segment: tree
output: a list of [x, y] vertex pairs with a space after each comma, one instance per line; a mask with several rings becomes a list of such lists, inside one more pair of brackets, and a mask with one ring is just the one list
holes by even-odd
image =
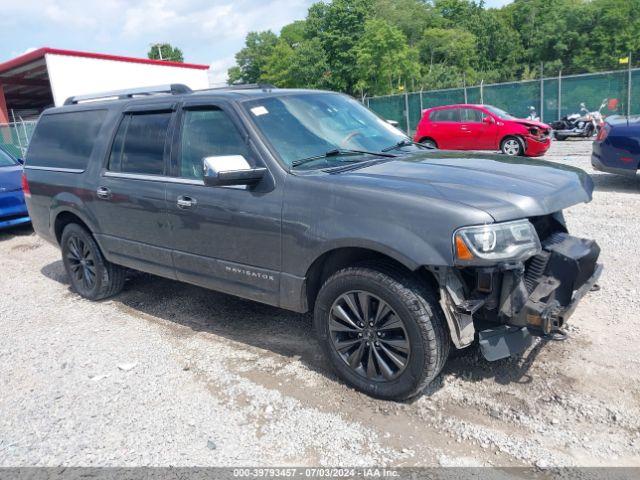
[[472, 63], [476, 58], [476, 38], [472, 33], [459, 29], [431, 28], [424, 31], [422, 39], [419, 45], [422, 63], [429, 68], [432, 68], [434, 64], [456, 67], [462, 71], [470, 67]]
[[422, 34], [426, 28], [439, 27], [443, 26], [443, 19], [430, 3], [424, 0], [376, 0], [373, 8], [376, 18], [384, 19], [392, 25], [400, 29], [405, 36], [409, 45], [414, 47], [421, 40]]
[[640, 58], [640, 0], [516, 0], [500, 8], [485, 8], [484, 0], [323, 0], [311, 6], [305, 19], [284, 26], [279, 35], [269, 32], [252, 32], [247, 37], [245, 46], [236, 56], [236, 65], [229, 70], [229, 82], [269, 81], [279, 86], [325, 88], [356, 94], [384, 94], [398, 91], [402, 86], [412, 89], [417, 85], [427, 88], [460, 87], [465, 78], [467, 85], [523, 79], [534, 79], [540, 76], [540, 63], [544, 62], [545, 72], [550, 73], [562, 68], [564, 73], [576, 73], [618, 68], [618, 59], [631, 52], [634, 59]]
[[363, 34], [366, 20], [371, 16], [373, 0], [334, 0], [330, 3], [318, 2], [310, 7], [306, 21], [306, 38], [318, 38], [327, 58], [330, 70], [329, 82], [331, 88], [352, 93], [358, 80], [354, 67], [356, 63], [356, 54], [355, 47]]
[[283, 88], [327, 88], [329, 83], [329, 67], [320, 42], [317, 38], [295, 42], [293, 47], [286, 41], [281, 39], [274, 49], [265, 66], [264, 81]]
[[232, 83], [259, 83], [262, 79], [267, 61], [278, 41], [277, 35], [270, 31], [265, 31], [261, 32], [249, 32], [246, 38], [245, 47], [238, 52], [235, 56], [237, 65], [228, 70], [229, 81]]
[[174, 47], [168, 43], [158, 43], [152, 45], [147, 55], [149, 59], [168, 61], [179, 62], [181, 63], [184, 62], [183, 54], [182, 50], [177, 47]]
[[364, 32], [355, 48], [356, 56], [356, 70], [359, 80], [357, 84], [358, 88], [371, 94], [380, 94], [392, 91], [399, 86], [404, 87], [408, 80], [415, 79], [419, 76], [420, 69], [417, 52], [408, 46], [406, 38], [400, 29], [393, 26], [384, 20], [375, 18], [369, 20], [365, 23]]

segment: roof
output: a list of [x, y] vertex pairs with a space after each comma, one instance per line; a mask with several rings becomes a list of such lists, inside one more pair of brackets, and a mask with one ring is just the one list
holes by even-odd
[[254, 88], [240, 88], [236, 89], [232, 86], [228, 87], [197, 90], [187, 93], [176, 93], [172, 94], [165, 92], [148, 96], [142, 95], [131, 98], [112, 98], [110, 94], [103, 100], [84, 101], [80, 103], [66, 104], [62, 106], [47, 109], [43, 114], [52, 114], [70, 111], [100, 108], [121, 108], [125, 105], [134, 105], [138, 103], [148, 104], [161, 103], [166, 103], [168, 98], [177, 100], [196, 97], [202, 99], [217, 99], [224, 98], [230, 101], [240, 102], [251, 99], [259, 100], [263, 98], [278, 97], [297, 94], [326, 93], [341, 95], [340, 93], [319, 90], [303, 89], [281, 89], [274, 87], [262, 88], [258, 86]]
[[10, 70], [35, 62], [44, 58], [46, 54], [87, 58], [124, 62], [153, 65], [166, 66], [204, 70], [210, 69], [208, 65], [185, 63], [149, 59], [87, 52], [43, 47], [0, 64], [0, 75]]

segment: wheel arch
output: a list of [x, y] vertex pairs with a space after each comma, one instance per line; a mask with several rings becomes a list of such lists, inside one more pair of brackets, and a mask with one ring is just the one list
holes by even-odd
[[369, 246], [339, 246], [323, 252], [308, 267], [305, 277], [305, 290], [304, 295], [308, 310], [313, 310], [316, 298], [322, 286], [327, 279], [336, 272], [347, 267], [370, 262], [382, 262], [398, 270], [420, 278], [432, 286], [437, 287], [437, 278], [427, 269], [410, 260], [383, 249]]
[[526, 142], [523, 134], [512, 132], [504, 134], [503, 134], [501, 138], [500, 137], [499, 146], [500, 150], [502, 150], [503, 142], [510, 138], [513, 138], [520, 142], [523, 152], [522, 150], [523, 155], [526, 150]]
[[424, 135], [423, 137], [422, 135], [418, 141], [418, 143], [423, 143], [427, 140], [431, 141], [436, 145], [434, 146], [438, 147], [438, 143], [433, 137], [428, 135]]
[[83, 218], [84, 216], [73, 210], [69, 209], [62, 209], [57, 211], [52, 222], [52, 231], [59, 246], [60, 244], [64, 228], [71, 223], [76, 223], [88, 230], [92, 235], [94, 231], [90, 222]]

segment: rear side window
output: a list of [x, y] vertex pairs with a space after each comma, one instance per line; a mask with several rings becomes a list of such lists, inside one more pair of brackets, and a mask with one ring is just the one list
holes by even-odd
[[436, 110], [431, 112], [430, 116], [430, 120], [434, 122], [460, 122], [460, 116], [459, 109], [443, 109], [441, 110]]
[[71, 169], [81, 171], [85, 170], [92, 152], [95, 141], [107, 114], [107, 110], [91, 110], [47, 115], [43, 116], [39, 121], [30, 144], [26, 163], [30, 166]]
[[130, 173], [157, 175], [163, 175], [165, 171], [164, 153], [168, 130], [172, 112], [155, 112], [142, 114], [138, 113], [125, 115], [117, 131], [110, 155], [108, 167], [110, 171]]

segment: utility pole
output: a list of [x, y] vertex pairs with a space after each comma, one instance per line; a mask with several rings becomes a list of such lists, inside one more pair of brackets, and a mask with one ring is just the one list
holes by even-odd
[[484, 80], [482, 79], [480, 83], [480, 103], [483, 104], [484, 104], [483, 91], [483, 84]]
[[627, 118], [628, 120], [631, 114], [631, 103], [632, 81], [632, 70], [631, 65], [632, 61], [631, 52], [629, 52], [628, 59], [628, 75], [627, 98]]
[[467, 104], [468, 102], [467, 92], [466, 83], [466, 72], [463, 72], [463, 80], [464, 98], [464, 103]]
[[562, 119], [561, 118], [561, 111], [562, 91], [561, 85], [562, 77], [562, 68], [559, 69], [558, 78], [558, 120]]
[[542, 61], [540, 64], [540, 121], [544, 123], [544, 64]]
[[405, 87], [405, 109], [406, 129], [407, 135], [410, 136], [410, 123], [409, 106], [408, 93]]
[[164, 60], [161, 49], [162, 44], [160, 43], [155, 43], [150, 45], [151, 49], [157, 49], [159, 57], [159, 60], [163, 61]]

